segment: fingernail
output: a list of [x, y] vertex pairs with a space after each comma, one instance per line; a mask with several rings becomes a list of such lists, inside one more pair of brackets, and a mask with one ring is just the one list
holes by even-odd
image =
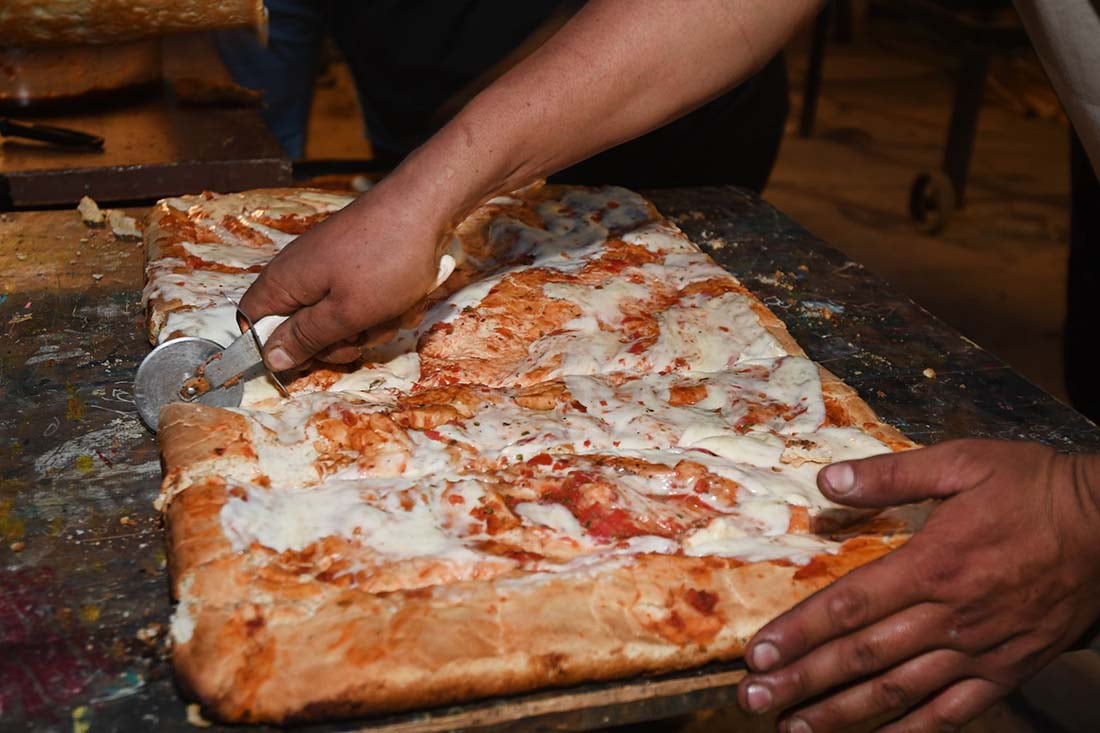
[[834, 495], [842, 496], [851, 493], [855, 488], [855, 476], [851, 465], [844, 463], [830, 465], [823, 470], [824, 474], [824, 478], [829, 488]]
[[780, 655], [776, 646], [769, 642], [761, 642], [754, 646], [751, 652], [750, 662], [754, 670], [759, 671], [766, 671], [770, 669], [778, 663]]
[[277, 372], [289, 370], [294, 366], [294, 362], [288, 353], [281, 347], [277, 347], [268, 352], [266, 358], [267, 364], [272, 370]]
[[749, 711], [755, 713], [765, 712], [772, 705], [772, 695], [769, 689], [763, 685], [754, 683], [749, 685], [746, 690], [746, 700]]
[[785, 728], [785, 733], [813, 733], [811, 726], [802, 719], [797, 717], [792, 717], [786, 721]]

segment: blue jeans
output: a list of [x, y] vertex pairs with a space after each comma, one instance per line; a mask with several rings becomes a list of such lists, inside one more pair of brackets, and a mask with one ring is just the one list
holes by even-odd
[[320, 48], [328, 29], [327, 4], [305, 0], [266, 0], [270, 20], [269, 41], [266, 48], [259, 44], [253, 31], [244, 29], [220, 31], [215, 34], [215, 43], [223, 62], [237, 84], [263, 92], [264, 104], [262, 113], [265, 121], [289, 157], [296, 159], [303, 157], [312, 95], [317, 74]]

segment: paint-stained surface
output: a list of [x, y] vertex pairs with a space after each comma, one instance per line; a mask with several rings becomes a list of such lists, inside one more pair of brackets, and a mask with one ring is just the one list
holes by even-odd
[[[134, 368], [144, 353], [140, 299], [143, 260], [140, 242], [117, 239], [105, 229], [86, 228], [75, 211], [0, 214], [0, 547], [0, 729], [51, 728], [62, 730], [94, 730], [103, 705], [128, 710], [127, 700], [150, 699], [149, 684], [167, 680], [167, 668], [158, 647], [169, 608], [165, 587], [165, 562], [160, 520], [150, 503], [156, 491], [160, 468], [154, 443], [135, 414], [130, 393]], [[151, 706], [133, 716], [113, 714], [120, 727], [125, 719], [138, 729]]]
[[[135, 369], [147, 350], [140, 304], [141, 248], [101, 230], [87, 230], [73, 211], [0, 215], [0, 727], [4, 730], [191, 730], [186, 705], [173, 685], [163, 640], [170, 610], [161, 523], [151, 506], [161, 475], [154, 442], [135, 414], [130, 391]], [[1100, 430], [946, 327], [757, 199], [727, 188], [655, 192], [656, 204], [766, 302], [812, 356], [857, 389], [882, 416], [921, 443], [970, 435], [1043, 440], [1061, 448], [1100, 449]], [[425, 723], [445, 713], [486, 711], [485, 718], [509, 719], [502, 709], [545, 700], [540, 724], [572, 729], [679, 714], [694, 708], [732, 704], [732, 690], [726, 686], [613, 706], [627, 683], [610, 683], [372, 721], [378, 725]], [[607, 698], [601, 706], [572, 710], [579, 692]], [[706, 674], [732, 669], [716, 664]], [[697, 672], [662, 679], [700, 677]]]

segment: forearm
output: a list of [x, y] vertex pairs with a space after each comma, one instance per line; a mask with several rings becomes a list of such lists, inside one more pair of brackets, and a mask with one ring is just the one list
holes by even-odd
[[421, 189], [429, 187], [431, 199], [457, 219], [490, 196], [511, 190], [655, 128], [690, 111], [746, 79], [778, 51], [801, 22], [813, 15], [819, 0], [791, 0], [780, 3], [763, 0], [592, 0], [543, 46], [479, 94], [450, 123], [408, 159], [396, 173], [397, 179]]
[[338, 343], [401, 313], [427, 291], [438, 276], [440, 248], [449, 241], [448, 234], [476, 205], [650, 130], [693, 109], [747, 78], [778, 50], [801, 21], [812, 15], [820, 0], [592, 0], [544, 45], [475, 97], [449, 124], [413, 153], [395, 171], [347, 209], [294, 241], [268, 266], [241, 300], [240, 307], [255, 318], [271, 314], [293, 314], [268, 340], [265, 354], [272, 369], [286, 370], [327, 348], [326, 358], [345, 362], [359, 356], [354, 345]]

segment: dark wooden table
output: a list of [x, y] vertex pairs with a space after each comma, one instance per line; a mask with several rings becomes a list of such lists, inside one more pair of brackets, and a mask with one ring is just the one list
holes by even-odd
[[[137, 418], [129, 392], [135, 369], [149, 348], [143, 337], [141, 247], [83, 227], [74, 211], [12, 213], [0, 216], [0, 592], [0, 730], [192, 730], [169, 670], [164, 639], [170, 611], [161, 523], [152, 506], [161, 473], [154, 442]], [[1100, 429], [1042, 391], [757, 198], [732, 188], [653, 192], [654, 201], [782, 317], [809, 354], [855, 387], [883, 417], [922, 443], [963, 436], [1034, 439], [1067, 449], [1100, 450]], [[657, 718], [731, 704], [740, 669], [734, 664], [657, 678], [585, 686], [383, 719], [314, 727], [318, 730], [361, 728], [426, 732], [450, 728], [583, 729]]]
[[72, 150], [16, 138], [0, 138], [0, 210], [75, 204], [85, 194], [99, 201], [142, 201], [204, 190], [234, 190], [291, 184], [292, 167], [263, 121], [258, 106], [197, 106], [181, 103], [173, 93], [173, 82], [186, 77], [227, 84], [230, 80], [208, 38], [200, 33], [164, 39], [163, 83], [152, 90], [121, 92], [112, 98], [71, 104], [48, 113], [12, 110], [7, 113], [18, 121], [66, 127], [104, 137], [103, 151]]
[[67, 127], [106, 138], [104, 151], [75, 151], [17, 138], [4, 138], [0, 144], [0, 210], [75, 203], [85, 194], [99, 201], [129, 201], [151, 199], [203, 190], [233, 190], [290, 184], [291, 165], [264, 124], [256, 108], [221, 109], [180, 106], [168, 91], [160, 91], [112, 109], [46, 116], [19, 115], [18, 120]]

